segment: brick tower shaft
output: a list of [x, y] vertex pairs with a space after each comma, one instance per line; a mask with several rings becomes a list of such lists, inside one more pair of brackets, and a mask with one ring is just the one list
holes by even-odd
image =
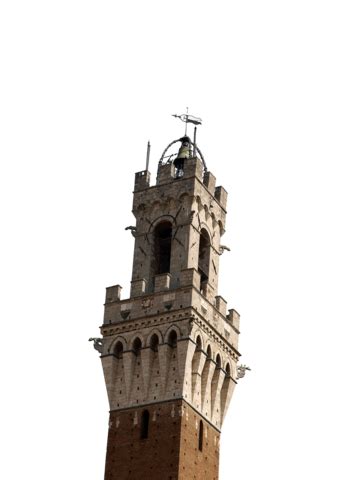
[[205, 167], [202, 157], [194, 156], [190, 139], [183, 137], [178, 156], [172, 161], [159, 163], [156, 185], [150, 187], [150, 172], [144, 171], [135, 174], [133, 210], [137, 225], [131, 229], [135, 239], [130, 298], [121, 300], [121, 286], [107, 287], [104, 320], [101, 330], [103, 347], [101, 356], [110, 408], [109, 432], [105, 473], [105, 480], [138, 479], [218, 479], [220, 430], [236, 383], [236, 367], [240, 355], [237, 349], [240, 315], [233, 309], [227, 310], [227, 303], [218, 293], [219, 258], [223, 251], [220, 240], [225, 230], [227, 192], [221, 187], [215, 187], [216, 179]]

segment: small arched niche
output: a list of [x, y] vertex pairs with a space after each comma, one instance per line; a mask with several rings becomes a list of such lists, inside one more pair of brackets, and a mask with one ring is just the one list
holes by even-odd
[[198, 270], [200, 274], [201, 280], [201, 284], [207, 283], [209, 278], [210, 258], [210, 248], [211, 244], [209, 235], [206, 229], [202, 228], [200, 234], [199, 250], [198, 261]]
[[154, 352], [158, 352], [159, 340], [159, 338], [157, 334], [153, 334], [150, 339], [150, 347]]
[[176, 348], [177, 344], [177, 334], [175, 330], [172, 330], [169, 335], [168, 338], [168, 343], [172, 348]]
[[207, 360], [211, 360], [212, 356], [211, 348], [210, 345], [208, 345], [206, 353], [207, 357]]
[[138, 356], [142, 347], [142, 343], [139, 337], [138, 337], [134, 339], [132, 348], [135, 355]]
[[172, 226], [171, 222], [167, 221], [162, 221], [156, 225], [153, 234], [153, 274], [156, 275], [170, 272], [171, 249], [172, 239]]
[[121, 359], [123, 356], [123, 345], [121, 341], [117, 342], [114, 348], [113, 354], [119, 359]]
[[219, 354], [217, 354], [216, 359], [216, 368], [219, 369], [221, 368], [221, 358]]

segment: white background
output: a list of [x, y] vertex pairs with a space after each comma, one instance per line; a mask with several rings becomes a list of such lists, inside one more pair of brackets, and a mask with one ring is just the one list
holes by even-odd
[[106, 286], [120, 283], [128, 296], [134, 238], [123, 228], [134, 223], [131, 207], [134, 173], [145, 168], [146, 141], [152, 140], [150, 171], [154, 182], [158, 159], [166, 145], [183, 134], [183, 124], [169, 115], [186, 111], [204, 118], [197, 139], [209, 168], [229, 193], [227, 231], [222, 241], [232, 249], [221, 257], [220, 294], [241, 313], [241, 360], [253, 369], [239, 382], [222, 433], [220, 480], [360, 479], [359, 365], [359, 295], [360, 279], [359, 188], [360, 66], [359, 2], [350, 0], [256, 1], [79, 1], [2, 1], [0, 9], [1, 265], [1, 433], [3, 437], [1, 477], [7, 480], [26, 478], [41, 480], [75, 479], [100, 480], [104, 475], [108, 407], [100, 361], [87, 338], [99, 335]]

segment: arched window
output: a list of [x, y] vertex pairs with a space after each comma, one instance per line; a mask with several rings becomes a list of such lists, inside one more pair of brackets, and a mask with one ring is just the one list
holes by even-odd
[[198, 260], [198, 270], [201, 276], [201, 283], [207, 282], [209, 277], [210, 255], [210, 238], [208, 232], [203, 228], [200, 233], [199, 255]]
[[204, 421], [200, 420], [199, 429], [198, 446], [199, 451], [202, 451], [203, 449], [203, 422]]
[[123, 357], [123, 344], [120, 342], [118, 342], [115, 346], [114, 351], [114, 355], [119, 359]]
[[172, 224], [167, 221], [161, 222], [155, 227], [153, 241], [154, 239], [154, 248], [153, 269], [154, 275], [170, 272], [171, 249], [172, 235]]
[[219, 354], [217, 354], [216, 359], [216, 368], [219, 368], [217, 369], [221, 368], [221, 358]]
[[137, 357], [140, 353], [140, 351], [142, 347], [142, 343], [140, 339], [140, 338], [137, 337], [134, 341], [133, 344], [133, 351]]
[[174, 348], [177, 346], [177, 334], [175, 330], [172, 330], [169, 335], [168, 340], [169, 345]]
[[150, 348], [155, 352], [159, 351], [158, 350], [159, 340], [158, 335], [154, 334], [151, 336], [150, 343]]
[[201, 351], [202, 350], [202, 346], [201, 337], [199, 336], [197, 336], [196, 341], [196, 349], [197, 351]]
[[149, 423], [149, 419], [150, 415], [148, 410], [144, 410], [142, 413], [141, 420], [141, 439], [145, 439], [148, 438]]

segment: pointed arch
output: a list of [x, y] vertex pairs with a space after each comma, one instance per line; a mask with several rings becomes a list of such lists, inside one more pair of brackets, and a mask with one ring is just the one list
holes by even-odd
[[202, 350], [204, 344], [205, 344], [202, 331], [198, 328], [191, 333], [191, 334], [192, 341], [198, 346], [199, 342]]
[[124, 352], [127, 348], [127, 343], [126, 339], [122, 336], [118, 335], [120, 336], [115, 337], [115, 338], [111, 343], [108, 349], [109, 354], [110, 353], [113, 353], [117, 343], [120, 342], [121, 342], [123, 346], [123, 350]]
[[146, 342], [146, 346], [149, 347], [150, 345], [150, 341], [153, 334], [156, 334], [158, 336], [159, 340], [159, 344], [163, 343], [163, 341], [164, 341], [162, 332], [157, 328], [155, 328], [151, 330], [147, 336]]
[[134, 341], [138, 338], [140, 339], [142, 347], [144, 347], [146, 344], [144, 336], [139, 332], [138, 332], [132, 336], [128, 344], [128, 348], [131, 349], [133, 348]]
[[170, 343], [169, 341], [169, 337], [170, 333], [174, 330], [175, 331], [177, 336], [177, 340], [178, 340], [182, 337], [182, 333], [178, 325], [173, 324], [169, 326], [165, 333], [164, 338], [164, 343]]
[[186, 202], [190, 200], [190, 196], [188, 192], [182, 192], [178, 197], [178, 199], [181, 203]]

